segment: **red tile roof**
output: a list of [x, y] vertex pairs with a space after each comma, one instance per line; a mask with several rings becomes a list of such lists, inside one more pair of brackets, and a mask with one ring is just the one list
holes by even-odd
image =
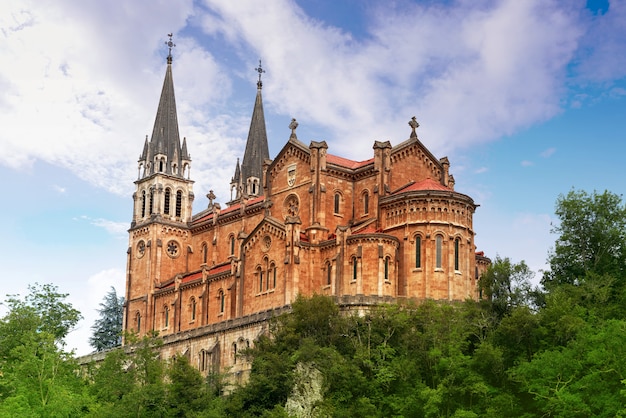
[[393, 194], [403, 193], [411, 191], [433, 190], [452, 191], [450, 188], [443, 185], [439, 182], [429, 178], [413, 183], [401, 189]]
[[231, 269], [231, 264], [229, 263], [230, 264], [226, 264], [219, 266], [212, 267], [209, 271], [209, 275], [217, 274], [232, 270]]
[[363, 161], [356, 161], [337, 156], [329, 154], [327, 154], [326, 159], [327, 163], [331, 163], [337, 165], [352, 169], [356, 169], [362, 167], [371, 163], [375, 160], [373, 158]]
[[[221, 210], [219, 216], [232, 212], [241, 208], [241, 203], [239, 203]], [[245, 204], [248, 206], [262, 201], [266, 198], [263, 196], [259, 196], [250, 200]], [[213, 214], [212, 212], [200, 218], [193, 221], [195, 223], [201, 222], [213, 218]]]

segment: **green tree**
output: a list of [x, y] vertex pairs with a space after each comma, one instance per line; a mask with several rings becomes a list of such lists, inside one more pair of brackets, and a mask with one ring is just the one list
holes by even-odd
[[560, 222], [552, 228], [552, 232], [559, 235], [556, 241], [554, 249], [549, 256], [550, 271], [545, 274], [542, 282], [545, 287], [549, 289], [556, 285], [565, 284], [577, 285], [583, 283], [590, 272], [600, 276], [607, 274], [621, 279], [626, 271], [626, 208], [620, 196], [607, 191], [600, 193], [595, 191], [590, 194], [584, 191], [571, 190], [566, 196], [560, 195], [556, 203], [556, 214]]
[[538, 290], [533, 288], [531, 280], [534, 276], [534, 272], [528, 267], [524, 261], [515, 264], [507, 257], [503, 258], [496, 256], [495, 260], [481, 277], [479, 283], [479, 287], [489, 301], [492, 309], [496, 314], [499, 319], [508, 314], [516, 307], [534, 305], [534, 294], [538, 293]]
[[84, 384], [78, 373], [78, 367], [73, 358], [73, 354], [63, 351], [65, 335], [77, 324], [81, 314], [63, 299], [68, 295], [59, 293], [54, 285], [37, 285], [29, 286], [30, 293], [24, 299], [14, 295], [7, 300], [8, 313], [0, 319], [0, 416], [75, 416], [88, 408], [91, 402], [86, 393]]
[[110, 291], [105, 295], [104, 300], [100, 304], [101, 309], [98, 310], [100, 318], [96, 320], [92, 328], [93, 333], [89, 340], [90, 345], [96, 349], [96, 351], [101, 351], [115, 347], [120, 346], [122, 341], [121, 335], [122, 331], [123, 309], [124, 297], [118, 297], [115, 288], [111, 287]]

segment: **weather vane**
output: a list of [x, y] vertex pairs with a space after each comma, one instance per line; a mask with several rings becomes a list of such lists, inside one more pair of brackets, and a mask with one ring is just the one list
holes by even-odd
[[260, 88], [262, 87], [262, 83], [261, 79], [262, 73], [265, 73], [265, 70], [262, 69], [261, 60], [259, 60], [259, 66], [254, 70], [258, 72], [259, 78], [257, 84], [258, 88]]
[[173, 33], [169, 33], [167, 36], [169, 37], [169, 41], [164, 43], [168, 46], [169, 50], [167, 59], [169, 64], [171, 64], [172, 60], [172, 56], [171, 51], [172, 53], [172, 48], [176, 46], [177, 45], [172, 42]]

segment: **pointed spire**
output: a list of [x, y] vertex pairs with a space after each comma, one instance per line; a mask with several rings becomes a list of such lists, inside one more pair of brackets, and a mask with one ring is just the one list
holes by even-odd
[[183, 140], [182, 148], [181, 153], [181, 158], [184, 160], [191, 160], [187, 149], [186, 137], [184, 137]]
[[144, 177], [157, 173], [162, 173], [182, 178], [186, 170], [188, 172], [190, 160], [185, 139], [181, 149], [172, 71], [172, 48], [176, 46], [172, 40], [173, 34], [169, 33], [169, 41], [165, 43], [168, 47], [167, 66], [151, 139], [146, 144], [139, 163], [146, 166]]
[[[241, 178], [243, 187], [246, 189], [249, 195], [263, 195], [263, 188], [261, 184], [263, 174], [262, 169], [264, 160], [269, 158], [269, 151], [261, 92], [262, 85], [261, 78], [261, 74], [265, 72], [261, 67], [261, 61], [259, 61], [259, 67], [255, 69], [259, 74], [259, 79], [257, 83], [257, 93], [249, 132], [242, 164], [241, 165]], [[251, 185], [247, 184], [252, 181]]]
[[231, 181], [232, 184], [239, 183], [241, 176], [241, 172], [239, 158], [237, 158], [237, 161], [234, 175]]

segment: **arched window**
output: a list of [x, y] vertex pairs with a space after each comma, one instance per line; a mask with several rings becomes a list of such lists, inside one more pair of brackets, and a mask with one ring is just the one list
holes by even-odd
[[171, 190], [170, 188], [166, 188], [165, 190], [164, 203], [164, 214], [169, 215], [170, 213], [170, 204], [171, 194]]
[[169, 309], [166, 305], [164, 308], [164, 328], [167, 328], [169, 325]]
[[273, 263], [271, 266], [273, 279], [272, 278], [273, 282], [272, 288], [276, 288], [277, 276], [277, 272], [276, 267]]
[[355, 281], [357, 280], [358, 268], [358, 260], [356, 257], [352, 257], [351, 261], [352, 263], [352, 280]]
[[224, 290], [220, 290], [218, 295], [220, 306], [220, 313], [224, 313], [225, 307], [225, 295], [223, 291]]
[[230, 255], [235, 255], [235, 236], [233, 235], [231, 235], [229, 240], [230, 248]]
[[257, 270], [258, 275], [259, 279], [259, 292], [261, 292], [264, 290], [263, 287], [264, 278], [263, 276], [263, 272], [260, 266]]
[[236, 365], [237, 359], [237, 344], [235, 343], [233, 343], [233, 360]]
[[206, 243], [203, 243], [202, 248], [202, 259], [203, 264], [206, 264], [208, 259], [208, 247]]
[[163, 172], [164, 168], [164, 163], [163, 159], [160, 159], [159, 162], [159, 172]]
[[327, 285], [331, 285], [332, 281], [332, 265], [329, 261], [326, 266], [326, 274], [327, 272], [326, 283]]
[[459, 255], [460, 239], [458, 238], [456, 238], [454, 242], [454, 270], [457, 271], [459, 270]]
[[176, 212], [175, 216], [177, 217], [181, 217], [182, 209], [182, 191], [178, 190], [176, 194]]
[[142, 218], [145, 217], [146, 209], [146, 192], [144, 189], [142, 192], [142, 199], [141, 216]]
[[389, 269], [390, 259], [389, 257], [385, 257], [384, 262], [384, 278], [387, 282], [389, 279]]
[[442, 267], [442, 240], [443, 240], [441, 235], [437, 235], [436, 238], [436, 268], [441, 269]]
[[369, 214], [369, 196], [368, 192], [365, 192], [363, 195], [363, 213], [365, 214]]
[[141, 316], [140, 312], [136, 312], [135, 317], [136, 325], [138, 334], [141, 330]]
[[195, 321], [196, 317], [196, 302], [195, 298], [192, 297], [190, 302], [191, 314], [191, 320], [194, 321]]
[[415, 240], [415, 268], [421, 268], [421, 237], [416, 235]]
[[153, 214], [153, 206], [154, 190], [152, 189], [150, 190], [149, 203], [149, 214]]
[[340, 199], [341, 197], [339, 193], [336, 193], [334, 196], [334, 212], [335, 214], [339, 214], [340, 212]]

